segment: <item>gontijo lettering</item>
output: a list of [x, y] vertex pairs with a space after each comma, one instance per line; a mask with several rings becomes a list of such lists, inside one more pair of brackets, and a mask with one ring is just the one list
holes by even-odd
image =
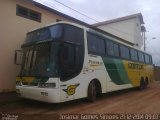
[[135, 63], [128, 63], [128, 68], [133, 69], [143, 69], [143, 65]]

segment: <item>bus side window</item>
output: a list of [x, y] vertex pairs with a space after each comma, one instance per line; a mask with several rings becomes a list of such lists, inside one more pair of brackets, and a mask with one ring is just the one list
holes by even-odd
[[84, 31], [80, 28], [75, 27], [70, 25], [63, 25], [65, 26], [64, 29], [64, 33], [63, 40], [71, 43], [74, 43], [83, 45], [84, 43]]
[[140, 62], [144, 62], [144, 54], [142, 52], [138, 52], [138, 57]]
[[150, 63], [149, 55], [145, 54], [145, 63]]
[[114, 49], [113, 47], [114, 52], [114, 56], [119, 57], [119, 45], [115, 43], [114, 42], [114, 47], [113, 45]]
[[97, 36], [96, 42], [97, 40], [97, 47], [98, 49], [97, 50], [98, 54], [104, 55], [105, 53], [105, 43], [104, 39], [102, 39], [98, 37]]
[[119, 45], [113, 42], [109, 41], [106, 42], [107, 50], [107, 54], [112, 56], [119, 57]]
[[71, 50], [72, 48], [66, 44], [65, 45], [61, 45], [60, 52], [60, 56], [59, 61], [61, 68], [62, 71], [66, 69], [70, 69], [69, 68], [71, 65], [71, 63], [74, 64], [74, 60], [73, 62], [74, 59], [71, 59], [75, 56], [70, 52], [72, 51], [73, 52], [75, 51]]
[[88, 48], [88, 52], [92, 54], [97, 53], [97, 48], [98, 46], [97, 45], [96, 36], [89, 33], [87, 35]]
[[126, 59], [130, 59], [130, 55], [129, 48], [125, 46], [121, 45], [120, 44], [120, 49], [121, 57]]
[[114, 54], [114, 46], [113, 45], [115, 44], [111, 43], [113, 42], [107, 41], [106, 45], [107, 43], [107, 51], [108, 55], [109, 55], [113, 56]]
[[150, 57], [150, 64], [152, 64], [152, 56], [150, 55], [149, 59]]
[[103, 38], [102, 40], [102, 38], [97, 36], [93, 34], [87, 33], [87, 37], [88, 47], [88, 51], [90, 54], [103, 55], [105, 54], [105, 42]]
[[132, 60], [138, 61], [136, 60], [138, 60], [137, 51], [133, 49], [130, 49], [131, 59]]
[[67, 43], [63, 44], [60, 47], [60, 56], [59, 61], [60, 59], [59, 63], [60, 67], [60, 77], [62, 81], [64, 81], [68, 80], [72, 78], [78, 74], [79, 74], [79, 73], [81, 69], [83, 64], [82, 65], [83, 61], [83, 53], [80, 52], [84, 52], [83, 51], [81, 47], [83, 46], [79, 45], [78, 45]]
[[62, 64], [66, 61], [68, 60], [68, 47], [67, 46], [63, 46], [60, 52], [60, 63]]

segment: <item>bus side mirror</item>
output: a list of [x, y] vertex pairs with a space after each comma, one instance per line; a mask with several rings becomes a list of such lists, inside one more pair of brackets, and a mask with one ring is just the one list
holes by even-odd
[[17, 65], [22, 65], [22, 63], [23, 51], [21, 50], [16, 50], [15, 52], [14, 59], [14, 63]]

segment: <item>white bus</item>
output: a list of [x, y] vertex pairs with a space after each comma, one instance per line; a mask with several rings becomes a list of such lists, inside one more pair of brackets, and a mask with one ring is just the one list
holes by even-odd
[[[68, 22], [62, 22], [62, 21], [40, 28], [36, 29], [28, 33], [27, 34], [25, 42], [21, 46], [23, 55], [21, 64], [21, 69], [18, 76], [16, 78], [16, 90], [19, 95], [24, 98], [47, 102], [52, 103], [56, 103], [68, 101], [87, 97], [90, 102], [96, 101], [97, 94], [103, 93], [135, 87], [139, 87], [142, 89], [146, 88], [148, 84], [152, 81], [153, 77], [153, 73], [152, 56], [142, 51], [136, 49], [122, 42], [116, 37], [113, 35], [105, 33], [100, 30]], [[15, 51], [15, 64], [17, 64], [19, 51]]]

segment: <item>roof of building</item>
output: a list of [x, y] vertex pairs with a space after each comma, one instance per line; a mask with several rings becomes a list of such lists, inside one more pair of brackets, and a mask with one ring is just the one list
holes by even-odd
[[97, 23], [96, 23], [92, 25], [96, 27], [104, 25], [118, 22], [127, 20], [138, 17], [140, 21], [141, 24], [144, 24], [143, 17], [141, 13], [136, 13], [138, 14], [134, 14], [122, 17], [110, 20]]
[[29, 2], [34, 5], [38, 7], [51, 12], [58, 15], [68, 19], [72, 21], [81, 25], [83, 25], [95, 30], [96, 30], [105, 34], [111, 35], [110, 36], [115, 38], [119, 40], [128, 44], [132, 45], [134, 44], [121, 38], [117, 36], [102, 30], [94, 26], [84, 22], [72, 17], [58, 11], [42, 4], [37, 2], [33, 0], [23, 0]]
[[37, 2], [33, 0], [24, 0], [28, 2], [29, 2], [37, 7], [41, 8], [48, 11], [60, 16], [70, 20], [74, 22], [78, 23], [82, 25], [90, 25], [86, 23], [77, 19], [65, 14], [58, 11], [43, 4]]

